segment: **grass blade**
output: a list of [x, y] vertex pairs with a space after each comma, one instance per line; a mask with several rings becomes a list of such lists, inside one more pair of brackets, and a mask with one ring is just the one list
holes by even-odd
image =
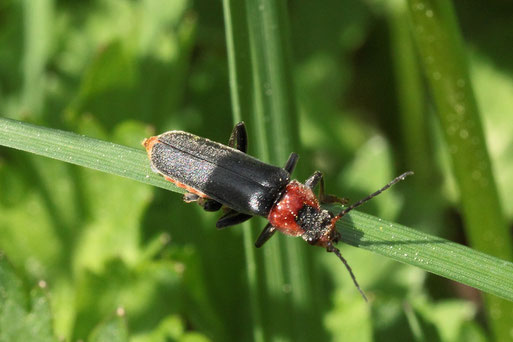
[[146, 153], [143, 148], [137, 149], [108, 142], [65, 131], [37, 126], [27, 123], [4, 118], [0, 118], [0, 145], [6, 146], [74, 164], [136, 180], [140, 182], [152, 185], [176, 192], [185, 192], [151, 171]]
[[[458, 244], [362, 213], [353, 211], [337, 223], [343, 237], [344, 242], [423, 269], [509, 300], [513, 302], [513, 263], [499, 259]], [[157, 176], [146, 177], [151, 170], [144, 151], [90, 138], [67, 132], [37, 126], [0, 117], [0, 145], [11, 147], [132, 179], [141, 182], [179, 192], [176, 187], [163, 181]]]
[[[414, 37], [417, 42], [427, 78], [437, 108], [437, 112], [448, 148], [452, 163], [452, 167], [459, 190], [466, 233], [472, 246], [479, 250], [507, 260], [513, 260], [513, 244], [500, 203], [478, 109], [469, 75], [465, 51], [451, 2], [443, 0], [408, 0], [409, 12], [412, 19]], [[506, 302], [492, 296], [485, 296], [490, 324], [497, 340], [505, 340], [511, 337], [513, 303]]]
[[39, 117], [43, 108], [45, 92], [45, 69], [49, 58], [53, 36], [51, 31], [52, 27], [54, 7], [54, 1], [48, 0], [39, 0], [35, 1], [23, 1], [24, 45], [23, 72], [24, 80], [23, 101], [28, 111]]
[[[244, 1], [223, 0], [224, 17], [227, 47], [232, 113], [235, 123], [242, 121], [242, 118], [250, 115], [245, 113], [252, 108], [251, 81], [251, 62], [250, 57], [249, 34], [246, 19], [246, 5]], [[255, 342], [265, 341], [262, 323], [262, 312], [261, 303], [263, 303], [263, 297], [259, 291], [258, 278], [258, 268], [254, 245], [254, 234], [250, 228], [251, 223], [246, 221], [243, 225], [243, 239], [246, 262], [246, 270], [248, 278], [248, 286], [250, 301], [251, 321], [252, 335]]]
[[[266, 0], [261, 1], [245, 1], [245, 13], [239, 11], [240, 17], [234, 22], [233, 29], [235, 38], [233, 48], [235, 67], [231, 67], [232, 71], [238, 68], [235, 81], [232, 77], [232, 97], [237, 93], [239, 108], [234, 107], [234, 113], [240, 112], [243, 119], [249, 123], [250, 136], [255, 137], [253, 146], [256, 146], [256, 155], [261, 159], [276, 165], [283, 165], [292, 151], [297, 151], [297, 140], [296, 117], [289, 46], [287, 11], [283, 3]], [[309, 294], [313, 292], [310, 281], [305, 275], [312, 274], [308, 268], [304, 251], [295, 240], [276, 237], [259, 252], [259, 268], [261, 276], [264, 300], [260, 304], [260, 310], [265, 313], [263, 321], [265, 339], [275, 339], [279, 336], [289, 336], [293, 340], [308, 340], [308, 336], [314, 336], [312, 319], [320, 319], [315, 315]], [[247, 39], [239, 33], [247, 31]], [[260, 221], [258, 231], [262, 229], [264, 223]], [[254, 250], [253, 243], [247, 247]]]
[[379, 218], [358, 212], [353, 212], [340, 220], [337, 226], [341, 233], [344, 242], [385, 256], [400, 262], [418, 267], [430, 272], [492, 294], [499, 296], [513, 302], [513, 263], [488, 255], [465, 246], [412, 229], [399, 224], [385, 221]]

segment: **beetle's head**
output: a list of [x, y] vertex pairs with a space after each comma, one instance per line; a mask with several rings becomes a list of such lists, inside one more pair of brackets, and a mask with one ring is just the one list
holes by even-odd
[[302, 228], [304, 232], [301, 236], [305, 241], [312, 245], [318, 245], [316, 246], [326, 247], [329, 241], [338, 242], [340, 235], [334, 228], [335, 227], [332, 221], [334, 216], [329, 211], [322, 209], [313, 207], [305, 204], [297, 214], [297, 224]]
[[344, 264], [349, 272], [352, 279], [355, 285], [363, 297], [367, 302], [367, 299], [356, 280], [351, 268], [341, 254], [340, 250], [333, 245], [340, 240], [341, 236], [340, 233], [335, 229], [336, 217], [327, 210], [315, 208], [307, 205], [304, 205], [298, 213], [296, 222], [305, 232], [300, 236], [310, 244], [326, 248], [327, 252], [333, 252]]

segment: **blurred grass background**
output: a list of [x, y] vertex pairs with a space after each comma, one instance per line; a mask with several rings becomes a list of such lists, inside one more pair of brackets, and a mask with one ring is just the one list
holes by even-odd
[[[2, 257], [2, 285], [21, 282], [17, 295], [24, 306], [7, 320], [3, 315], [0, 327], [18, 327], [28, 335], [0, 335], [6, 340], [99, 339], [116, 330], [115, 338], [137, 341], [214, 341], [258, 339], [301, 340], [387, 341], [391, 340], [464, 341], [508, 340], [513, 336], [511, 329], [494, 329], [494, 321], [502, 319], [486, 310], [478, 291], [353, 247], [342, 247], [362, 286], [373, 299], [370, 307], [363, 302], [336, 258], [297, 239], [277, 239], [252, 254], [245, 250], [265, 221], [220, 232], [214, 228], [217, 215], [202, 212], [197, 206], [184, 204], [177, 194], [113, 176], [0, 147], [0, 249], [10, 261]], [[93, 0], [89, 1], [4, 0], [0, 4], [0, 115], [139, 148], [142, 138], [171, 129], [181, 129], [225, 143], [233, 126], [226, 36], [222, 2], [177, 0]], [[405, 5], [400, 1], [327, 0], [321, 4], [304, 0], [290, 2], [284, 8], [287, 30], [284, 34], [290, 49], [294, 103], [278, 122], [291, 141], [284, 141], [302, 154], [296, 175], [301, 181], [317, 168], [325, 173], [329, 192], [355, 200], [377, 189], [403, 170], [412, 169], [417, 173], [405, 183], [367, 204], [362, 211], [466, 244], [460, 193], [452, 174], [448, 150], [411, 36]], [[509, 46], [513, 6], [500, 1], [455, 5], [497, 184], [509, 229], [513, 218], [513, 121], [511, 117], [513, 55]], [[267, 148], [257, 119], [244, 116], [245, 106], [239, 110], [250, 125], [250, 153], [281, 165], [280, 150]], [[276, 262], [276, 255], [266, 255], [272, 250], [282, 252], [285, 265], [248, 271], [248, 260]], [[271, 273], [282, 267], [288, 270], [282, 276]], [[482, 239], [489, 239], [487, 227], [482, 227]], [[36, 325], [30, 316], [47, 318]], [[270, 288], [270, 294], [260, 293], [260, 288]]]

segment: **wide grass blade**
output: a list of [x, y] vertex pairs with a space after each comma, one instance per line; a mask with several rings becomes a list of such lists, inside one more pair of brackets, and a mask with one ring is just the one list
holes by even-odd
[[[257, 1], [225, 1], [224, 2], [232, 104], [235, 120], [243, 120], [248, 123], [254, 154], [264, 161], [277, 165], [285, 164], [290, 151], [297, 151], [297, 119], [294, 101], [294, 86], [292, 80], [292, 66], [289, 45], [287, 12], [283, 3], [269, 0]], [[308, 275], [314, 274], [308, 268], [304, 250], [293, 240], [276, 237], [263, 248], [255, 268], [248, 264], [250, 272], [257, 271], [260, 275], [261, 300], [255, 304], [261, 306], [253, 311], [254, 316], [258, 311], [263, 313], [263, 332], [258, 331], [259, 322], [257, 317], [257, 326], [254, 334], [256, 341], [263, 337], [267, 340], [277, 339], [281, 336], [289, 336], [293, 340], [305, 340], [318, 336], [318, 330], [313, 320], [320, 319], [320, 315], [316, 315], [310, 294], [314, 292]], [[246, 243], [247, 255], [254, 253], [253, 237], [246, 235], [245, 239]], [[262, 229], [264, 222], [259, 222], [258, 230]]]
[[[251, 62], [250, 55], [249, 34], [246, 15], [247, 14], [245, 1], [229, 0], [223, 0], [223, 5], [228, 59], [229, 77], [231, 97], [232, 115], [235, 123], [239, 122], [248, 117], [253, 103], [252, 99]], [[259, 288], [258, 275], [258, 267], [256, 253], [254, 246], [254, 234], [251, 229], [251, 223], [246, 221], [243, 225], [243, 235], [250, 304], [252, 336], [255, 342], [265, 341], [264, 336], [264, 331], [262, 323], [262, 311], [263, 297]]]

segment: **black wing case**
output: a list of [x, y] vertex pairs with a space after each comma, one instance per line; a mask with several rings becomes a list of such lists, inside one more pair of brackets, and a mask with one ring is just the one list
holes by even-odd
[[160, 173], [174, 180], [184, 184], [237, 211], [254, 215], [267, 216], [273, 204], [290, 179], [289, 173], [284, 169], [264, 163], [250, 156], [235, 149], [189, 133], [180, 131], [171, 131], [158, 136], [158, 140], [153, 146], [151, 153], [151, 164]]

